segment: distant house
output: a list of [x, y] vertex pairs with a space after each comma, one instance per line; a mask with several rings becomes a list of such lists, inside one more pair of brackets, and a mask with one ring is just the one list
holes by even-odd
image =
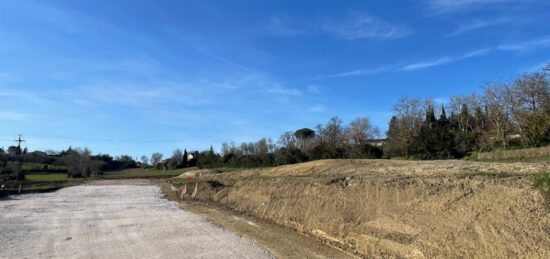
[[187, 161], [189, 161], [193, 159], [194, 159], [194, 158], [193, 154], [188, 154], [187, 157]]
[[384, 145], [386, 141], [386, 139], [370, 139], [366, 142], [369, 144], [377, 147], [380, 147]]

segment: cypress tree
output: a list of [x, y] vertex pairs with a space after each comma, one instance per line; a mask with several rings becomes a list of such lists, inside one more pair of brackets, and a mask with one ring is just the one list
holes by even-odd
[[185, 149], [183, 154], [182, 163], [182, 167], [184, 168], [188, 167], [189, 163], [188, 158], [188, 153], [186, 149]]

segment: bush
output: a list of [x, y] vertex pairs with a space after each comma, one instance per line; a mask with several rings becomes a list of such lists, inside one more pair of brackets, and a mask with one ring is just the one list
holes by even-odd
[[469, 153], [469, 154], [466, 159], [471, 161], [475, 161], [479, 160], [479, 153], [477, 152], [473, 152]]
[[537, 189], [544, 193], [547, 197], [550, 193], [550, 172], [543, 172], [536, 174], [533, 178], [533, 186]]
[[545, 199], [546, 205], [546, 209], [550, 209], [550, 172], [543, 172], [536, 174], [533, 178], [533, 186], [540, 191], [543, 195]]

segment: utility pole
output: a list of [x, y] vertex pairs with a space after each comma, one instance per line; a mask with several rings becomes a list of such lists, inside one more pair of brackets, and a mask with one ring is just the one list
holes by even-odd
[[22, 139], [22, 135], [20, 133], [18, 139], [17, 139], [13, 141], [17, 143], [17, 147], [20, 149], [21, 149], [21, 143], [27, 141]]
[[[22, 170], [24, 159], [23, 155], [23, 151], [21, 148], [21, 143], [26, 141], [27, 140], [23, 140], [21, 135], [20, 133], [18, 139], [17, 139], [13, 141], [17, 143], [17, 149], [18, 154], [16, 154], [18, 158], [19, 162], [18, 168], [16, 169], [17, 173], [17, 180], [23, 180], [25, 179], [25, 175], [23, 170]], [[21, 186], [20, 184], [19, 191], [19, 195], [21, 192]]]

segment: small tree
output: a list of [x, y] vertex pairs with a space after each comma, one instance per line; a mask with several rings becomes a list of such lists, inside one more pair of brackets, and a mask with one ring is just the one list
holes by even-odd
[[149, 159], [147, 156], [143, 155], [143, 157], [142, 155], [140, 159], [141, 161], [141, 166], [142, 168], [146, 168], [148, 167]]
[[[294, 135], [299, 144], [299, 148], [303, 151], [304, 151], [306, 144], [310, 142], [309, 141], [315, 137], [315, 131], [312, 130], [308, 128], [304, 128], [297, 130], [294, 134]], [[285, 138], [288, 138], [286, 135]]]
[[153, 166], [155, 166], [159, 164], [162, 160], [163, 154], [161, 153], [156, 152], [151, 155], [151, 162]]

